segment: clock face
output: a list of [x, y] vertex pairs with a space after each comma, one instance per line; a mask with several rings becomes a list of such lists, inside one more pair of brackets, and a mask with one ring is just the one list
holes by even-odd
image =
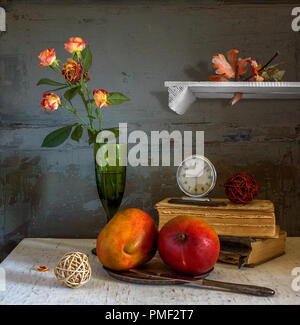
[[182, 162], [178, 168], [177, 173], [177, 182], [181, 190], [187, 195], [193, 197], [202, 197], [209, 193], [214, 187], [216, 182], [216, 172], [214, 167], [212, 163], [208, 159], [203, 156], [194, 155], [187, 158]]

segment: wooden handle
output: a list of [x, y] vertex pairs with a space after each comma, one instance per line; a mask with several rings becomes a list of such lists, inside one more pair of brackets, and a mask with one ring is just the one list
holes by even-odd
[[[256, 296], [263, 296], [261, 297], [273, 296], [276, 292], [272, 289], [265, 287], [251, 285], [247, 285], [232, 283], [216, 281], [214, 280], [202, 279], [198, 281], [201, 283], [201, 286], [206, 286], [212, 288], [220, 289], [224, 289], [228, 291], [237, 293], [248, 294]], [[195, 284], [198, 282], [194, 282]]]

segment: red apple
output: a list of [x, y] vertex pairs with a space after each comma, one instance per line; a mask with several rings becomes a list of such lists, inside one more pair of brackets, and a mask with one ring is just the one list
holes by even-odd
[[220, 244], [218, 236], [212, 227], [197, 217], [191, 216], [178, 216], [166, 223], [162, 228], [159, 234], [158, 241], [158, 251], [163, 261], [172, 269], [179, 273], [193, 275], [199, 275], [207, 272], [214, 266], [218, 258], [220, 249]]

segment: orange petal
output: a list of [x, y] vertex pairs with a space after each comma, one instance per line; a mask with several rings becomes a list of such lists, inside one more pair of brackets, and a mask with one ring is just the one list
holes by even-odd
[[44, 266], [38, 266], [37, 269], [38, 271], [43, 272], [47, 271], [51, 268]]

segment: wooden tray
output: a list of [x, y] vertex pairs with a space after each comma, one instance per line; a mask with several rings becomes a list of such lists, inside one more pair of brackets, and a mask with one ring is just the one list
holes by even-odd
[[[103, 267], [110, 276], [118, 280], [137, 284], [160, 285], [172, 285], [183, 284], [185, 283], [171, 279], [156, 279], [146, 275], [142, 274], [135, 273], [128, 271], [114, 271], [107, 268]], [[153, 259], [144, 265], [136, 269], [147, 271], [160, 273], [164, 273], [177, 275], [179, 274], [175, 272], [167, 266], [166, 266], [157, 254]], [[204, 278], [210, 274], [214, 270], [212, 269], [204, 274], [194, 277], [198, 279]]]
[[211, 273], [213, 269], [212, 269], [206, 273], [196, 277], [190, 277], [180, 276], [166, 266], [158, 256], [156, 256], [149, 262], [143, 266], [135, 269], [143, 271], [157, 273], [161, 274], [176, 275], [177, 279], [169, 278], [171, 279], [161, 278], [153, 278], [153, 276], [146, 274], [127, 271], [121, 272], [115, 271], [105, 268], [108, 274], [115, 279], [129, 283], [148, 285], [179, 285], [177, 284], [188, 285], [193, 283], [195, 286], [208, 289], [225, 291], [243, 294], [248, 294], [258, 296], [273, 296], [276, 292], [272, 289], [253, 285], [249, 285], [234, 283], [230, 283], [206, 279], [207, 275]]

